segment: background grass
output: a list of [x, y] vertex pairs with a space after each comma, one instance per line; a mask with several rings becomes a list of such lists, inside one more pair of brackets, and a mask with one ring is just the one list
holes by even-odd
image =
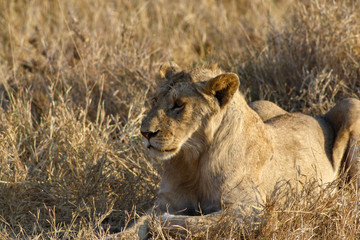
[[[0, 238], [51, 239], [66, 238], [97, 239], [121, 228], [132, 213], [144, 211], [153, 204], [161, 174], [161, 165], [147, 158], [142, 150], [139, 128], [147, 103], [147, 96], [153, 91], [154, 77], [160, 64], [168, 60], [175, 60], [180, 66], [189, 67], [204, 63], [218, 63], [224, 70], [238, 73], [241, 79], [241, 89], [249, 100], [269, 99], [290, 111], [301, 111], [311, 114], [322, 114], [344, 97], [360, 97], [360, 5], [358, 1], [242, 0], [208, 0], [190, 1], [152, 0], [112, 1], [90, 0], [7, 0], [0, 3]], [[332, 185], [320, 193], [314, 193], [311, 183], [301, 192], [290, 192], [270, 197], [263, 211], [263, 221], [258, 224], [239, 224], [229, 216], [205, 232], [192, 233], [188, 232], [167, 236], [194, 239], [236, 238], [255, 239], [360, 239], [359, 208], [359, 194], [355, 191], [348, 191], [346, 187], [334, 194]], [[169, 234], [154, 221], [153, 236], [156, 240]], [[286, 197], [285, 205], [276, 201], [278, 197]]]

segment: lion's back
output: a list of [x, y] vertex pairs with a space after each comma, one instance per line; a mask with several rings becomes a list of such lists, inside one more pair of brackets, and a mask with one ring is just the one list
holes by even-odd
[[[311, 178], [316, 178], [324, 183], [333, 181], [336, 177], [336, 173], [334, 169], [331, 156], [334, 137], [334, 131], [327, 121], [322, 118], [314, 118], [301, 113], [287, 113], [269, 120], [265, 123], [272, 133], [274, 147], [276, 150], [272, 161], [277, 161], [278, 164], [270, 163], [269, 166], [276, 166], [274, 181], [278, 178], [299, 179], [309, 180]], [[271, 170], [265, 168], [267, 173]]]

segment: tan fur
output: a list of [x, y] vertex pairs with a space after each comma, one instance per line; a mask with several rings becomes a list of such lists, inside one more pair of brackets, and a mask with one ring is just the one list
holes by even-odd
[[255, 113], [256, 111], [263, 121], [266, 121], [274, 117], [282, 115], [287, 113], [288, 112], [278, 106], [274, 103], [269, 101], [263, 100], [259, 100], [251, 103], [248, 105], [255, 111]]
[[360, 101], [356, 99], [345, 99], [339, 103], [324, 116], [332, 125], [336, 133], [336, 138], [334, 143], [333, 152], [333, 157], [334, 161], [338, 166], [340, 162], [342, 167], [339, 173], [342, 174], [347, 174], [348, 180], [353, 182], [358, 189], [360, 186], [360, 180], [359, 176], [360, 172]]
[[144, 134], [157, 133], [144, 141], [151, 155], [163, 161], [164, 171], [157, 203], [160, 210], [175, 213], [193, 214], [198, 211], [208, 213], [220, 210], [223, 204], [235, 208], [244, 209], [261, 204], [279, 181], [287, 181], [295, 186], [298, 180], [303, 181], [315, 178], [324, 183], [331, 182], [336, 178], [338, 166], [333, 165], [331, 154], [333, 139], [333, 129], [322, 117], [317, 119], [298, 113], [287, 113], [282, 110], [278, 116], [265, 122], [247, 104], [243, 96], [238, 90], [239, 80], [234, 73], [223, 73], [217, 68], [210, 69], [204, 68], [195, 69], [188, 72], [177, 70], [168, 66], [162, 66], [166, 73], [160, 73], [160, 79], [155, 97], [156, 101], [142, 124], [141, 130]]
[[[340, 176], [345, 174], [348, 182], [352, 182], [358, 189], [360, 186], [360, 177], [359, 179], [360, 171], [360, 101], [356, 99], [345, 99], [341, 101], [327, 113], [323, 116], [330, 124], [333, 128], [335, 132], [335, 139], [332, 151], [332, 158], [334, 165], [342, 168], [336, 170]], [[254, 109], [264, 121], [266, 121], [274, 117], [285, 114], [287, 112], [275, 104], [271, 102], [263, 100], [259, 100], [250, 104], [250, 107]]]

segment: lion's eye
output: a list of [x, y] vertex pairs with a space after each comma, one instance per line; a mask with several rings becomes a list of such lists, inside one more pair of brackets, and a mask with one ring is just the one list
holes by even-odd
[[183, 108], [184, 110], [185, 104], [185, 103], [180, 100], [176, 100], [174, 103], [173, 108], [172, 106], [172, 110], [178, 111], [178, 112], [182, 110]]
[[158, 99], [156, 98], [158, 97], [153, 97], [151, 100], [151, 104], [154, 104], [152, 105], [156, 104]]

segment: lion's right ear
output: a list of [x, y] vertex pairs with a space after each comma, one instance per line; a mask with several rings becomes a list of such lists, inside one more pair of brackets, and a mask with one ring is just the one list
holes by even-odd
[[181, 68], [174, 62], [170, 61], [165, 63], [160, 66], [159, 72], [158, 74], [160, 79], [168, 79], [175, 74], [181, 71]]
[[221, 108], [222, 108], [227, 104], [228, 104], [237, 90], [238, 90], [240, 83], [239, 79], [237, 75], [233, 73], [226, 73], [218, 76], [206, 82], [205, 87], [205, 92], [209, 94], [214, 95], [217, 99]]

